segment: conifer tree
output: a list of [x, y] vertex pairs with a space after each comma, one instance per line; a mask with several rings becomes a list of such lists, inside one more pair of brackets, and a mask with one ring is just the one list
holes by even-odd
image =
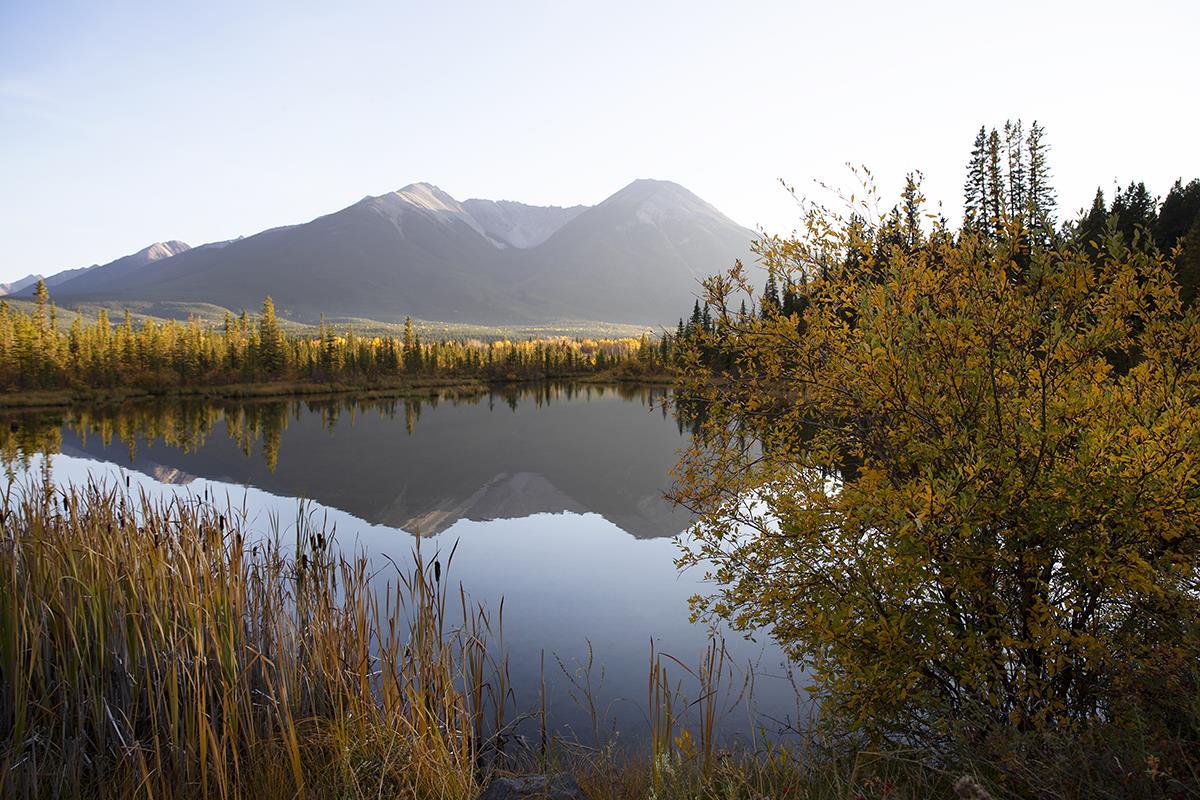
[[761, 312], [764, 318], [768, 316], [771, 312], [779, 310], [781, 304], [776, 276], [773, 268], [769, 268], [767, 280], [765, 285], [761, 302]]
[[1155, 227], [1155, 240], [1160, 253], [1169, 254], [1172, 249], [1188, 232], [1200, 215], [1200, 180], [1192, 180], [1185, 187], [1181, 181], [1177, 179], [1160, 206]]
[[1048, 146], [1044, 140], [1046, 130], [1035, 120], [1031, 126], [1026, 146], [1028, 155], [1028, 188], [1026, 201], [1031, 229], [1039, 232], [1043, 237], [1053, 232], [1056, 224], [1056, 196], [1051, 180], [1051, 174], [1047, 158]]
[[1181, 251], [1176, 260], [1175, 271], [1176, 279], [1180, 286], [1180, 295], [1185, 306], [1191, 306], [1200, 294], [1200, 217], [1196, 217], [1189, 231], [1180, 239]]
[[902, 194], [902, 232], [905, 246], [913, 251], [921, 241], [921, 231], [920, 224], [923, 200], [920, 187], [923, 176], [919, 171], [906, 174], [905, 184]]
[[992, 129], [988, 136], [986, 162], [987, 184], [986, 209], [986, 222], [985, 229], [994, 235], [998, 233], [1003, 224], [1005, 214], [1004, 191], [1004, 183], [1000, 137], [996, 129]]
[[967, 178], [964, 187], [964, 228], [970, 231], [978, 230], [987, 218], [986, 201], [988, 195], [987, 186], [987, 177], [988, 173], [986, 160], [987, 150], [987, 134], [985, 126], [981, 126], [976, 136], [968, 165]]
[[268, 295], [263, 302], [261, 316], [259, 322], [259, 359], [263, 369], [269, 375], [278, 375], [283, 366], [283, 343], [272, 298]]
[[1157, 210], [1155, 200], [1143, 182], [1131, 182], [1125, 190], [1116, 192], [1110, 213], [1115, 217], [1117, 230], [1121, 233], [1127, 243], [1133, 243], [1135, 236], [1142, 244], [1147, 243], [1154, 230], [1157, 218]]
[[1008, 200], [1007, 214], [1010, 219], [1015, 220], [1023, 219], [1026, 211], [1026, 177], [1024, 143], [1022, 124], [1019, 119], [1015, 121], [1006, 121], [1004, 128], [1004, 147], [1006, 164]]
[[411, 317], [406, 316], [404, 325], [403, 346], [403, 361], [406, 369], [413, 372], [417, 367], [417, 358], [419, 357], [416, 337]]
[[1091, 207], [1078, 221], [1073, 227], [1073, 237], [1076, 242], [1085, 248], [1086, 252], [1093, 256], [1097, 253], [1101, 245], [1108, 215], [1105, 199], [1101, 188], [1097, 188]]
[[35, 316], [34, 320], [39, 337], [44, 337], [49, 331], [48, 313], [49, 299], [48, 291], [44, 280], [40, 279], [37, 282], [35, 292]]
[[702, 315], [700, 305], [698, 299], [694, 303], [694, 308], [690, 319], [689, 328], [689, 333], [693, 333], [699, 331], [702, 327]]

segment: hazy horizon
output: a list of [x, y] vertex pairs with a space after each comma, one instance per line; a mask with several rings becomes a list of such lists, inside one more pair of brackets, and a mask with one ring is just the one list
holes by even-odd
[[466, 5], [426, 10], [407, 3], [368, 4], [353, 12], [306, 5], [196, 4], [165, 9], [139, 2], [103, 9], [76, 2], [0, 8], [0, 172], [0, 281], [109, 261], [163, 239], [198, 245], [310, 219], [419, 180], [434, 183], [458, 199], [477, 197], [547, 205], [595, 204], [637, 177], [679, 182], [742, 225], [787, 232], [797, 210], [779, 178], [810, 194], [816, 180], [853, 188], [844, 162], [868, 164], [888, 200], [908, 170], [924, 171], [927, 196], [958, 217], [964, 164], [976, 129], [1019, 117], [1046, 126], [1061, 210], [1071, 212], [1089, 203], [1096, 188], [1142, 179], [1159, 196], [1178, 178], [1200, 177], [1200, 153], [1193, 143], [1200, 114], [1186, 99], [1197, 68], [1191, 42], [1200, 12], [1183, 2], [1157, 2], [1133, 10], [1107, 3], [1015, 4], [996, 15], [950, 3], [842, 7], [763, 3], [752, 14], [731, 6], [654, 3]]

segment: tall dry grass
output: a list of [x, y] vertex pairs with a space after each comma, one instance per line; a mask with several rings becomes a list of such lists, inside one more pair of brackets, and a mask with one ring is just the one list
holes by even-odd
[[506, 727], [506, 666], [493, 658], [494, 627], [488, 612], [449, 587], [440, 558], [426, 560], [417, 549], [412, 565], [390, 577], [372, 574], [365, 556], [344, 557], [326, 534], [301, 517], [286, 546], [278, 534], [248, 541], [237, 512], [198, 499], [162, 501], [92, 484], [59, 492], [44, 484], [9, 491], [0, 529], [0, 790], [3, 797], [472, 797]]

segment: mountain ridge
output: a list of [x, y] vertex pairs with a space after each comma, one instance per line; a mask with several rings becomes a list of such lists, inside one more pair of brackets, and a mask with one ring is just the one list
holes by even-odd
[[300, 321], [313, 321], [320, 313], [396, 321], [406, 316], [451, 322], [522, 323], [569, 319], [646, 324], [670, 324], [691, 302], [703, 277], [750, 258], [750, 243], [755, 235], [682, 186], [669, 181], [637, 179], [594, 206], [535, 206], [509, 200], [456, 199], [433, 183], [417, 182], [302, 223], [272, 229], [238, 239], [193, 247], [176, 240], [165, 241], [59, 282], [53, 295], [59, 303], [142, 301], [205, 302], [233, 309], [254, 309], [270, 294], [281, 314]]

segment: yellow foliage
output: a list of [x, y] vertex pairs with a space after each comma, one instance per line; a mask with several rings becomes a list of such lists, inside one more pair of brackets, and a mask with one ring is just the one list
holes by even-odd
[[1039, 247], [1015, 227], [996, 237], [904, 230], [896, 217], [875, 226], [822, 213], [810, 217], [806, 236], [762, 242], [760, 260], [802, 300], [802, 311], [785, 315], [774, 306], [737, 318], [728, 311], [750, 287], [742, 265], [707, 284], [718, 333], [696, 339], [682, 356], [681, 407], [696, 419], [694, 443], [677, 468], [677, 499], [701, 513], [681, 564], [709, 563], [720, 590], [696, 602], [696, 613], [728, 617], [741, 627], [766, 627], [817, 679], [832, 718], [856, 721], [877, 732], [937, 738], [964, 724], [980, 735], [993, 726], [1073, 725], [1111, 713], [1115, 689], [1165, 647], [1181, 652], [1195, 645], [1200, 507], [1200, 314], [1182, 307], [1168, 264], [1158, 257], [1115, 247], [1095, 259], [1065, 243]]

